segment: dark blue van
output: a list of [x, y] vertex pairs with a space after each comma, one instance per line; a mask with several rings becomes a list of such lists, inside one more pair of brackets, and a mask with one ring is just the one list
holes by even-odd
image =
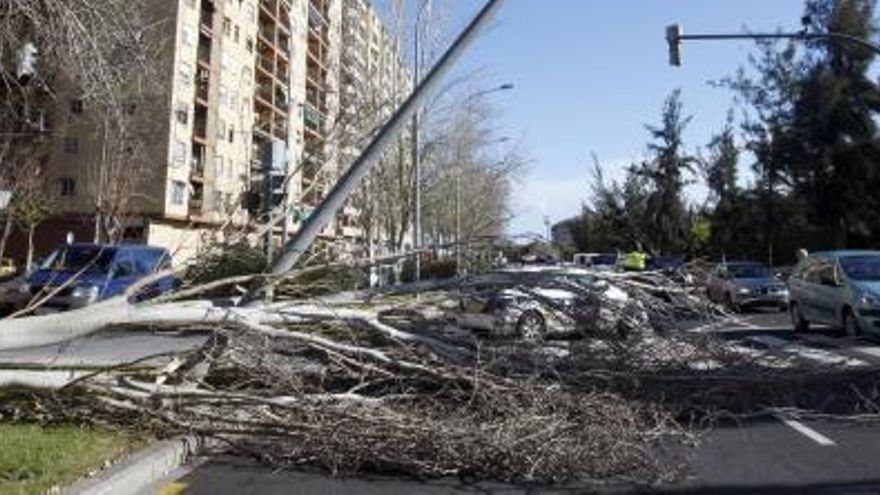
[[[123, 294], [127, 288], [142, 278], [171, 267], [171, 256], [165, 248], [140, 245], [106, 245], [86, 243], [74, 243], [57, 249], [49, 255], [42, 265], [28, 276], [24, 289], [32, 297], [44, 297], [61, 286], [65, 286], [43, 304], [43, 308], [60, 309], [78, 308]], [[174, 290], [178, 283], [173, 276], [166, 276], [141, 290], [135, 297], [141, 300]]]

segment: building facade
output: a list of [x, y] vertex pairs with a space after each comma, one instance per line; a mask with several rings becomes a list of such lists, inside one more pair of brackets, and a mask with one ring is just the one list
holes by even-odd
[[[359, 82], [389, 86], [389, 92], [399, 92], [396, 84], [406, 79], [406, 68], [373, 8], [363, 0], [151, 0], [152, 14], [163, 20], [161, 35], [164, 43], [159, 62], [166, 89], [149, 101], [132, 102], [132, 113], [148, 125], [142, 132], [149, 137], [144, 148], [132, 152], [132, 160], [122, 160], [115, 170], [105, 164], [106, 149], [88, 109], [72, 92], [66, 97], [72, 110], [57, 117], [62, 135], [45, 168], [55, 188], [58, 214], [38, 229], [37, 252], [44, 252], [62, 243], [69, 231], [79, 240], [91, 240], [99, 229], [95, 201], [108, 191], [107, 184], [125, 177], [132, 192], [125, 205], [125, 224], [119, 229], [126, 239], [170, 248], [181, 262], [196, 253], [220, 226], [241, 225], [268, 218], [268, 212], [288, 209], [290, 213], [278, 226], [273, 237], [277, 245], [317, 206], [359, 152], [350, 133], [363, 132], [361, 127], [344, 125], [346, 113], [360, 112], [352, 106], [371, 87], [353, 84], [348, 63], [354, 56], [364, 62]], [[356, 209], [348, 205], [322, 235], [359, 240]], [[346, 34], [355, 27], [364, 27], [363, 41]], [[396, 76], [378, 80], [368, 76], [391, 72]]]

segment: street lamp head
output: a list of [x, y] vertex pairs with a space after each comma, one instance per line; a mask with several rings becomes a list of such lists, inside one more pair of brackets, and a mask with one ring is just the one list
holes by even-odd
[[511, 83], [506, 83], [499, 86], [498, 90], [510, 90], [514, 88], [514, 85]]

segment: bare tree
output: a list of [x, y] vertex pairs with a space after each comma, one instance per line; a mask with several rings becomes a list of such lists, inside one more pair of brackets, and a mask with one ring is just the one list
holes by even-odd
[[[158, 76], [159, 50], [164, 38], [155, 34], [163, 22], [155, 20], [148, 2], [131, 2], [124, 0], [107, 0], [97, 3], [86, 0], [11, 0], [0, 6], [0, 101], [7, 114], [16, 118], [7, 121], [0, 131], [18, 137], [11, 145], [19, 155], [35, 140], [57, 141], [63, 130], [63, 123], [86, 124], [99, 148], [96, 159], [88, 160], [84, 192], [91, 197], [95, 211], [95, 240], [112, 240], [119, 237], [124, 213], [145, 174], [147, 133], [137, 127], [136, 106], [164, 90], [164, 79]], [[74, 115], [68, 103], [72, 98], [90, 111], [84, 116]], [[4, 169], [4, 178], [20, 175]], [[9, 169], [16, 162], [4, 162], [4, 168]]]

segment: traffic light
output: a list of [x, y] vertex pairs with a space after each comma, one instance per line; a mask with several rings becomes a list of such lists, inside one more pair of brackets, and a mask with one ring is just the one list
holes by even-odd
[[666, 39], [668, 44], [669, 56], [669, 64], [677, 67], [681, 66], [681, 44], [682, 28], [680, 24], [668, 25], [666, 29]]

